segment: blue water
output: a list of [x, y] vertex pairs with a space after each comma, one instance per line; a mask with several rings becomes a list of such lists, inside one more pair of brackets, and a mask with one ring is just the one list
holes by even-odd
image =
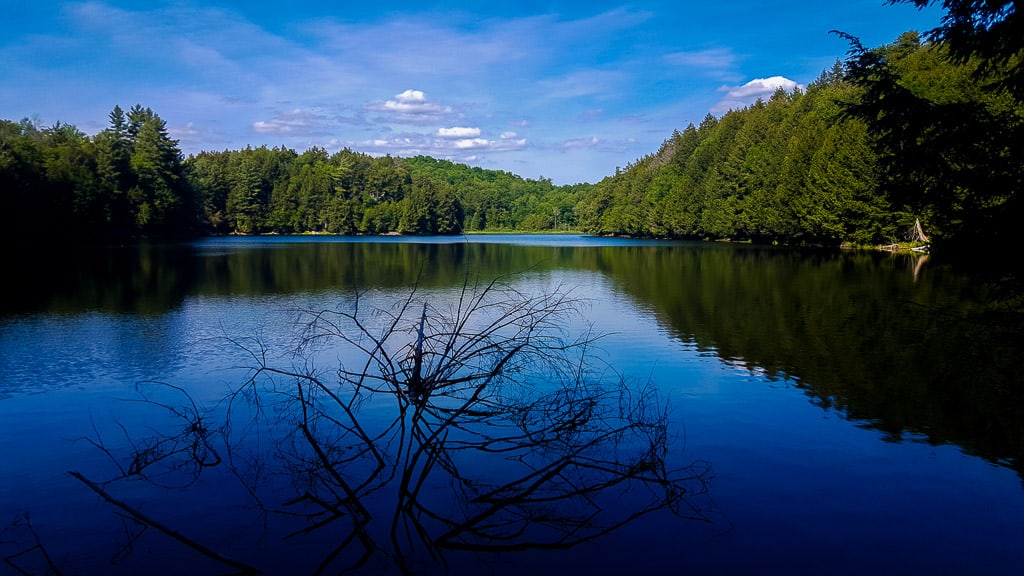
[[[424, 555], [412, 558], [415, 573], [516, 573], [559, 570], [596, 574], [653, 573], [919, 574], [1020, 573], [1024, 568], [1024, 489], [1014, 468], [908, 428], [898, 440], [873, 422], [812, 401], [804, 375], [721, 354], [716, 347], [683, 334], [656, 304], [631, 296], [625, 279], [588, 267], [554, 263], [515, 277], [514, 286], [528, 292], [570, 288], [584, 300], [582, 315], [564, 328], [601, 334], [591, 363], [612, 368], [634, 383], [650, 383], [670, 408], [668, 461], [677, 466], [710, 463], [706, 495], [695, 492], [686, 502], [702, 520], [684, 520], [663, 512], [644, 517], [601, 539], [566, 550], [535, 550], [505, 554], [449, 552], [443, 567]], [[313, 286], [274, 292], [194, 289], [159, 312], [132, 313], [85, 306], [78, 310], [30, 311], [0, 317], [0, 552], [7, 560], [0, 572], [48, 574], [49, 563], [68, 574], [149, 573], [229, 573], [150, 527], [144, 531], [66, 472], [72, 469], [98, 481], [117, 471], [113, 463], [150, 431], [165, 431], [181, 424], [162, 408], [139, 400], [148, 391], [184, 405], [194, 402], [221, 418], [224, 398], [250, 375], [254, 360], [240, 346], [264, 345], [270, 365], [293, 366], [296, 357], [290, 354], [305, 317], [296, 309], [342, 308], [353, 301], [349, 286]], [[273, 573], [311, 573], [332, 538], [283, 539], [271, 516], [261, 515], [247, 492], [223, 466], [209, 471], [188, 491], [180, 478], [168, 478], [164, 487], [136, 481], [111, 484], [109, 493], [201, 542]], [[198, 244], [198, 261], [239, 251], [264, 251], [296, 243], [484, 243], [579, 250], [657, 247], [672, 243], [565, 237], [478, 236], [467, 239], [219, 239]], [[310, 357], [327, 373], [358, 356], [348, 347], [332, 345]], [[405, 297], [409, 287], [366, 287], [365, 304], [391, 302]], [[455, 298], [460, 284], [443, 282], [419, 288], [429, 302]], [[360, 573], [394, 573], [398, 568], [385, 556], [375, 556]], [[367, 502], [387, 508], [387, 496], [378, 494]], [[369, 421], [383, 408], [372, 403], [366, 407]], [[157, 383], [182, 387], [190, 399]], [[446, 499], [444, 484], [430, 487]], [[275, 439], [259, 440], [272, 449]]]

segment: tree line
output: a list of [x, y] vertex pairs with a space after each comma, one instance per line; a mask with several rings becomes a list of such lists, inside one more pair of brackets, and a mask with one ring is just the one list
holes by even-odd
[[842, 102], [855, 98], [857, 89], [846, 81], [839, 63], [803, 91], [777, 91], [770, 99], [717, 117], [709, 115], [697, 126], [692, 124], [670, 136], [656, 153], [644, 157], [598, 184], [578, 208], [584, 230], [598, 234], [716, 239], [740, 239], [761, 242], [833, 244], [844, 242], [871, 243], [892, 236], [912, 217], [893, 208], [878, 188], [876, 153], [871, 149], [865, 122], [843, 117]]
[[467, 231], [502, 230], [548, 230], [574, 227], [573, 207], [587, 186], [555, 187], [548, 179], [530, 180], [506, 172], [481, 169], [423, 156], [408, 158], [370, 156], [347, 149], [331, 154], [321, 148], [312, 148], [300, 154], [290, 149], [259, 147], [236, 151], [204, 152], [185, 160], [188, 175], [202, 201], [202, 216], [209, 229], [217, 233], [455, 234]]
[[[969, 247], [1010, 240], [1023, 210], [1020, 191], [1024, 177], [1024, 78], [1021, 68], [1024, 40], [1013, 32], [1019, 17], [1012, 2], [982, 3], [946, 0], [943, 26], [924, 35], [908, 31], [891, 44], [868, 50], [849, 34], [850, 53], [803, 90], [778, 91], [771, 97], [673, 132], [659, 149], [596, 183], [565, 186], [427, 157], [374, 157], [347, 149], [336, 152], [264, 147], [201, 153], [184, 158], [161, 118], [149, 108], [113, 109], [108, 128], [90, 138], [72, 125], [0, 121], [0, 194], [17, 215], [3, 231], [14, 239], [30, 235], [59, 240], [122, 240], [236, 233], [455, 234], [470, 231], [524, 231], [573, 230], [590, 233], [650, 237], [744, 240], [801, 245], [877, 244], [901, 241], [919, 221], [938, 245]], [[926, 6], [928, 0], [892, 0]]]
[[16, 216], [2, 232], [12, 241], [32, 237], [56, 243], [69, 240], [103, 242], [148, 239], [182, 239], [204, 234], [292, 234], [315, 233], [348, 234], [457, 234], [465, 231], [560, 230], [576, 228], [574, 207], [590, 185], [556, 186], [548, 179], [530, 180], [502, 171], [486, 170], [427, 157], [376, 157], [346, 149], [331, 154], [319, 147], [300, 152], [282, 147], [202, 152], [185, 158], [166, 128], [165, 122], [150, 109], [137, 105], [126, 113], [117, 105], [109, 115], [109, 127], [91, 138], [74, 126], [60, 122], [45, 128], [30, 120], [0, 122], [0, 191]]

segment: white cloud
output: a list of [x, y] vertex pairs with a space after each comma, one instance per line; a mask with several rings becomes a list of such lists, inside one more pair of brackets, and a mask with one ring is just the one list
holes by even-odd
[[455, 113], [452, 107], [428, 100], [423, 91], [410, 89], [398, 94], [391, 100], [370, 103], [364, 106], [365, 110], [385, 113], [384, 121], [417, 124], [433, 122]]
[[515, 132], [511, 131], [501, 132], [500, 138], [504, 140], [512, 139], [517, 137], [519, 135]]
[[254, 132], [262, 134], [267, 134], [286, 135], [291, 134], [306, 126], [279, 119], [274, 119], [269, 121], [257, 121], [252, 124], [252, 128]]
[[443, 110], [442, 106], [435, 104], [429, 104], [421, 101], [397, 100], [389, 100], [383, 103], [383, 110], [398, 112], [407, 114], [436, 113]]
[[781, 76], [775, 76], [767, 78], [760, 78], [752, 80], [741, 86], [726, 88], [728, 95], [733, 98], [753, 98], [769, 96], [780, 88], [789, 91], [803, 87], [794, 81]]
[[766, 78], [757, 78], [739, 86], [723, 86], [718, 90], [727, 94], [712, 109], [712, 113], [723, 113], [732, 109], [740, 109], [753, 103], [758, 99], [767, 99], [778, 90], [782, 89], [788, 92], [795, 90], [803, 90], [804, 86], [782, 76], [774, 76]]
[[456, 140], [454, 143], [455, 148], [460, 149], [487, 148], [490, 143], [488, 140], [481, 138], [473, 138], [469, 139], [464, 139]]
[[410, 133], [388, 138], [376, 138], [352, 143], [356, 149], [372, 154], [394, 154], [408, 156], [423, 154], [433, 154], [434, 145], [433, 139], [428, 136]]
[[394, 97], [398, 102], [406, 104], [419, 103], [425, 102], [426, 100], [424, 92], [417, 90], [408, 89]]
[[524, 149], [527, 143], [526, 139], [505, 139], [497, 141], [480, 138], [468, 138], [457, 140], [453, 143], [455, 149], [461, 151], [468, 150], [472, 150], [494, 152], [505, 152]]
[[472, 127], [453, 127], [449, 128], [439, 128], [436, 135], [443, 138], [472, 138], [480, 136], [481, 132], [480, 128]]

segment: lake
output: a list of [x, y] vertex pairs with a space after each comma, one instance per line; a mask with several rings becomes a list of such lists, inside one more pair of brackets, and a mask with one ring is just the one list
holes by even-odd
[[38, 262], [12, 258], [0, 323], [0, 571], [13, 574], [328, 573], [388, 574], [665, 573], [907, 574], [1024, 573], [1024, 390], [1021, 318], [997, 286], [946, 265], [907, 255], [552, 235], [448, 238], [259, 237], [206, 239], [190, 245], [71, 249]]

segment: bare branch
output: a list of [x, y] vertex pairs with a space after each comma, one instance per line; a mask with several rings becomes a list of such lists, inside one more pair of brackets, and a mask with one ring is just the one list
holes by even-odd
[[[683, 518], [705, 519], [691, 498], [704, 493], [711, 468], [704, 463], [673, 467], [670, 460], [667, 408], [650, 382], [634, 385], [597, 357], [599, 334], [569, 332], [585, 303], [566, 288], [532, 295], [516, 288], [505, 276], [483, 283], [467, 278], [451, 300], [413, 290], [398, 301], [370, 306], [367, 294], [355, 292], [348, 308], [299, 311], [306, 319], [290, 368], [270, 365], [263, 341], [245, 342], [243, 352], [255, 363], [246, 381], [227, 398], [224, 424], [210, 428], [208, 415], [182, 387], [158, 383], [156, 390], [140, 389], [143, 402], [165, 412], [184, 424], [177, 432], [134, 443], [132, 463], [121, 468], [121, 477], [144, 475], [159, 463], [161, 473], [191, 474], [222, 463], [221, 452], [259, 506], [270, 515], [307, 520], [306, 525], [290, 531], [286, 541], [314, 535], [328, 528], [344, 530], [319, 561], [316, 572], [354, 570], [376, 555], [392, 560], [403, 573], [414, 570], [407, 559], [420, 552], [444, 566], [446, 550], [510, 551], [531, 548], [565, 548], [598, 538], [647, 514], [665, 511]], [[338, 350], [341, 360], [332, 381], [314, 367], [313, 357], [323, 350]], [[167, 530], [111, 497], [105, 487], [78, 476], [90, 488], [146, 525]], [[151, 394], [158, 389], [185, 396], [183, 405], [171, 405]], [[374, 517], [388, 520], [386, 543], [370, 527]], [[273, 456], [262, 454], [262, 433], [274, 438]], [[246, 461], [263, 479], [244, 478]], [[99, 439], [94, 444], [116, 460]], [[448, 493], [438, 493], [440, 484], [451, 487]]]

